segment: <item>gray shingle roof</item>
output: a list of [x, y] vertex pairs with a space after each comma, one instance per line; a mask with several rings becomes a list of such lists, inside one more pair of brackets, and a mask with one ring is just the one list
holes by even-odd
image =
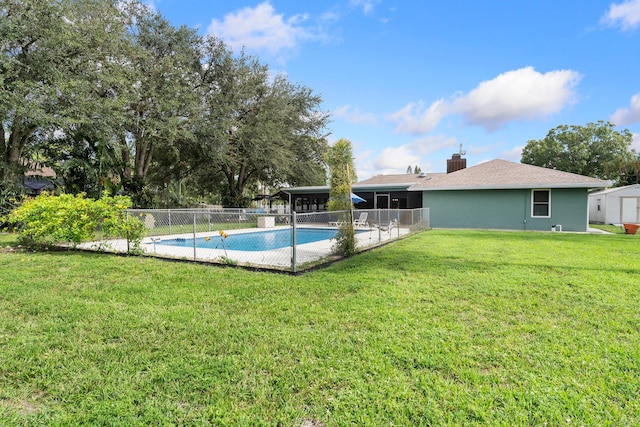
[[359, 181], [356, 185], [369, 185], [392, 184], [406, 184], [408, 185], [420, 183], [426, 180], [445, 175], [444, 173], [426, 173], [424, 174], [400, 174], [382, 175], [378, 175], [363, 181]]
[[610, 182], [581, 175], [524, 164], [511, 162], [499, 159], [486, 162], [472, 167], [436, 177], [426, 181], [412, 185], [408, 190], [419, 191], [454, 190], [477, 189], [504, 189], [527, 188], [603, 188], [609, 186]]

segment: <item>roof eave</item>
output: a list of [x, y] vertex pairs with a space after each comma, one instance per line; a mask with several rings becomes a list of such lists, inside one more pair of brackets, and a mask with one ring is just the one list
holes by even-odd
[[[401, 184], [352, 184], [352, 190], [357, 191], [364, 191], [368, 190], [372, 191], [379, 190], [389, 190], [393, 189], [402, 190], [407, 190], [410, 186], [416, 183], [405, 183]], [[303, 187], [285, 187], [279, 190], [293, 194], [298, 194], [308, 192], [314, 193], [321, 192], [330, 192], [330, 186], [307, 186]]]
[[406, 190], [410, 187], [416, 183], [405, 183], [399, 184], [353, 184], [352, 187], [353, 190], [371, 190], [382, 189], [386, 190], [393, 189]]
[[308, 192], [318, 192], [329, 191], [329, 186], [309, 186], [305, 187], [284, 187], [279, 190], [288, 193], [294, 194], [298, 194]]
[[596, 183], [548, 183], [516, 184], [494, 185], [483, 185], [461, 186], [441, 186], [414, 188], [409, 188], [410, 191], [434, 191], [457, 190], [495, 190], [518, 189], [533, 189], [538, 188], [543, 189], [580, 188], [590, 189], [597, 188], [604, 188], [609, 185], [606, 181], [600, 184]]

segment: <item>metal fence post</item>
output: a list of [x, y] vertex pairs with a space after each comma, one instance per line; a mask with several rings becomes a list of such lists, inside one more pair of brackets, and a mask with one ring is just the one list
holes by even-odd
[[171, 210], [168, 209], [167, 212], [168, 210], [168, 220], [169, 234], [173, 234], [171, 232]]
[[[127, 246], [127, 253], [131, 252], [130, 251], [130, 243], [129, 234], [128, 230], [126, 234]], [[129, 218], [129, 212], [127, 209], [126, 214], [126, 220], [128, 224]]]
[[410, 217], [409, 230], [409, 234], [410, 234], [415, 230], [414, 225], [415, 227], [415, 211], [413, 208], [410, 212]]
[[296, 273], [297, 265], [296, 243], [297, 221], [297, 215], [295, 211], [292, 211], [292, 240], [291, 238], [292, 246], [292, 272]]
[[198, 259], [197, 258], [197, 254], [196, 247], [197, 249], [196, 240], [196, 215], [198, 214], [194, 213], [193, 220], [193, 242], [194, 256], [194, 260]]

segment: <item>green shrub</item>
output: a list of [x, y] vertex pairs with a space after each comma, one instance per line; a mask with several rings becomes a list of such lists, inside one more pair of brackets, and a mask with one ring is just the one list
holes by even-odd
[[5, 182], [0, 182], [0, 231], [1, 231], [10, 226], [8, 219], [8, 215], [20, 205], [24, 196], [20, 190], [15, 186], [9, 185]]
[[137, 249], [144, 233], [144, 225], [139, 219], [126, 216], [126, 211], [131, 205], [131, 200], [125, 196], [116, 196], [112, 197], [105, 194], [98, 200], [87, 199], [84, 194], [73, 195], [65, 194], [57, 196], [44, 193], [35, 198], [26, 200], [23, 204], [9, 215], [9, 220], [17, 229], [22, 240], [38, 245], [51, 245], [65, 243], [70, 243], [75, 246], [84, 241], [94, 239], [96, 231], [100, 231], [104, 239], [115, 238], [128, 238]]
[[335, 237], [335, 242], [332, 248], [332, 252], [337, 255], [348, 257], [354, 255], [357, 251], [355, 235], [355, 231], [350, 212], [345, 212], [341, 214], [341, 221], [342, 223]]

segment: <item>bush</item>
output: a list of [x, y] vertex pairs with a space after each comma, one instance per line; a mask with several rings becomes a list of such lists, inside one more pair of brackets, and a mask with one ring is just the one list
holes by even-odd
[[10, 227], [8, 215], [20, 205], [23, 199], [23, 195], [19, 188], [0, 182], [0, 231]]
[[144, 224], [136, 218], [129, 218], [126, 214], [126, 209], [131, 206], [131, 200], [125, 196], [118, 196], [112, 197], [105, 194], [98, 200], [86, 199], [84, 194], [72, 195], [65, 194], [56, 196], [43, 193], [35, 198], [26, 200], [23, 204], [9, 215], [9, 220], [18, 231], [22, 240], [39, 245], [51, 245], [65, 243], [70, 243], [75, 246], [84, 241], [93, 239], [99, 229], [104, 239], [115, 238], [127, 238], [133, 243], [135, 248], [139, 247], [144, 231]]
[[333, 253], [346, 257], [352, 256], [357, 252], [355, 236], [355, 230], [353, 224], [350, 220], [350, 215], [349, 217], [349, 221], [342, 224], [339, 229], [336, 235], [335, 239], [336, 241], [333, 246]]

